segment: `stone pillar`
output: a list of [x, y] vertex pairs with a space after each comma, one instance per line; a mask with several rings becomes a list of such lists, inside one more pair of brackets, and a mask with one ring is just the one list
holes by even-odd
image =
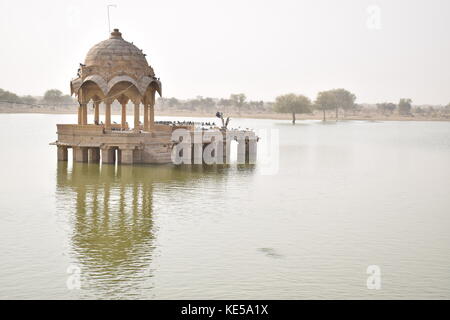
[[114, 164], [115, 162], [115, 150], [112, 148], [101, 148], [101, 153], [102, 163], [105, 164]]
[[246, 139], [245, 142], [245, 163], [247, 164], [249, 163], [250, 153], [250, 143], [248, 139]]
[[110, 130], [111, 128], [111, 101], [110, 103], [109, 101], [105, 103], [106, 107], [105, 108], [105, 129]]
[[87, 125], [88, 121], [87, 123], [87, 104], [85, 103], [83, 104], [82, 105], [82, 123], [83, 125]]
[[192, 154], [191, 158], [192, 160], [192, 164], [202, 164], [203, 162], [203, 134], [204, 133], [196, 131], [198, 132], [194, 132], [193, 138], [192, 149]]
[[121, 149], [121, 163], [124, 164], [133, 164], [133, 163], [134, 157], [133, 159], [134, 150], [132, 149]]
[[121, 106], [122, 106], [121, 115], [121, 126], [122, 130], [125, 130], [126, 128], [126, 108], [127, 104], [126, 103], [122, 103]]
[[94, 122], [95, 124], [99, 124], [100, 122], [99, 110], [100, 108], [100, 101], [96, 101], [94, 104]]
[[57, 146], [57, 157], [58, 161], [67, 161], [68, 159], [68, 152], [67, 147], [63, 146]]
[[134, 131], [139, 132], [140, 130], [139, 119], [140, 117], [139, 112], [140, 106], [140, 102], [135, 102], [134, 105]]
[[99, 163], [100, 159], [100, 149], [98, 148], [89, 148], [88, 155], [88, 161], [94, 163]]
[[237, 164], [245, 164], [246, 156], [246, 141], [242, 139], [240, 139], [238, 140], [237, 153]]
[[248, 164], [254, 164], [256, 163], [257, 153], [257, 144], [256, 137], [252, 136], [251, 137], [247, 137], [245, 140], [245, 163]]
[[222, 152], [223, 160], [223, 164], [228, 164], [230, 163], [231, 155], [230, 157], [231, 149], [231, 140], [226, 139], [226, 137], [224, 137], [223, 146], [223, 154]]
[[146, 102], [144, 105], [144, 131], [149, 131], [150, 128], [149, 123], [149, 106]]
[[191, 163], [194, 164], [202, 164], [203, 162], [203, 144], [201, 143], [193, 143], [191, 149], [192, 154], [191, 157]]
[[81, 104], [78, 108], [78, 125], [81, 125], [82, 123], [82, 108]]
[[74, 161], [77, 162], [88, 162], [88, 148], [84, 147], [73, 147], [73, 153]]
[[120, 164], [121, 164], [122, 154], [120, 149], [117, 149], [117, 163]]
[[207, 142], [203, 144], [203, 163], [208, 164], [223, 164], [224, 162], [224, 158], [223, 154], [224, 150], [222, 145], [222, 141], [218, 141], [212, 140], [211, 142]]
[[149, 131], [150, 131], [154, 130], [155, 126], [154, 121], [154, 103], [149, 106], [150, 111], [149, 109]]
[[143, 150], [139, 149], [134, 149], [133, 154], [133, 163], [140, 163], [142, 162], [143, 154]]
[[202, 143], [202, 163], [205, 164], [206, 164], [205, 159], [205, 148], [210, 144], [208, 143]]

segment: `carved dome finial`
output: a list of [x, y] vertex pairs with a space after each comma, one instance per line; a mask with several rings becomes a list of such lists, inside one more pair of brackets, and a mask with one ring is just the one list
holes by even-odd
[[111, 31], [111, 34], [110, 39], [122, 39], [122, 33], [118, 31], [120, 30], [118, 29], [114, 29], [112, 33]]

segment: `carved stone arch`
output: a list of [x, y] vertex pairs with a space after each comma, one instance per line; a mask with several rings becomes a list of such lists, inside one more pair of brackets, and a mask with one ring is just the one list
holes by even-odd
[[103, 94], [103, 96], [106, 96], [108, 91], [108, 85], [106, 81], [99, 75], [91, 75], [87, 77], [86, 77], [83, 82], [84, 83], [88, 81], [92, 81], [92, 82], [96, 83], [101, 90]]
[[73, 80], [70, 83], [71, 95], [73, 95], [78, 96], [78, 92], [80, 87], [81, 87], [82, 83], [82, 79], [81, 78], [77, 78]]
[[143, 99], [143, 103], [147, 105], [152, 104], [154, 102], [155, 96], [155, 91], [148, 87], [144, 95]]
[[162, 92], [161, 83], [160, 81], [150, 77], [146, 76], [143, 76], [139, 81], [139, 89], [142, 95], [145, 95], [146, 91], [150, 88], [152, 88], [158, 92], [160, 96], [162, 96]]
[[111, 79], [108, 83], [108, 94], [109, 94], [112, 88], [117, 84], [121, 82], [128, 82], [130, 87], [130, 85], [133, 85], [138, 91], [139, 86], [136, 80], [130, 77], [131, 76], [122, 75], [120, 76], [116, 76]]
[[81, 103], [88, 103], [95, 96], [99, 97], [100, 99], [104, 99], [105, 95], [102, 90], [95, 81], [88, 80], [84, 81], [78, 91], [78, 101]]
[[108, 94], [108, 98], [110, 98], [114, 100], [118, 99], [122, 95], [126, 96], [129, 100], [134, 101], [142, 101], [142, 96], [139, 91], [135, 83], [126, 80], [122, 80], [120, 81], [116, 81], [108, 83], [109, 89]]

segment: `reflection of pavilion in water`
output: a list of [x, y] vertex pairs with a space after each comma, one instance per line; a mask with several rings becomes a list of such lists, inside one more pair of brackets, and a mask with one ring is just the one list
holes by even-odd
[[[124, 291], [137, 292], [151, 287], [151, 273], [150, 266], [153, 254], [155, 233], [153, 214], [153, 189], [155, 185], [166, 184], [188, 184], [197, 179], [213, 179], [218, 181], [226, 178], [227, 170], [216, 166], [190, 166], [178, 169], [171, 166], [146, 167], [142, 166], [122, 166], [74, 163], [72, 168], [67, 162], [58, 162], [57, 173], [57, 194], [58, 212], [69, 220], [72, 234], [69, 240], [69, 250], [72, 257], [82, 270], [82, 289], [105, 292], [109, 295], [119, 294]], [[181, 192], [174, 190], [167, 192]]]

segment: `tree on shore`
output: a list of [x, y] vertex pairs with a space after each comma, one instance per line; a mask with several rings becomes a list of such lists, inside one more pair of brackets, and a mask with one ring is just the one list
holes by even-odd
[[6, 103], [19, 104], [34, 106], [37, 102], [37, 99], [34, 97], [30, 95], [22, 96], [18, 96], [17, 94], [4, 90], [0, 88], [0, 102]]
[[356, 96], [350, 92], [344, 89], [335, 89], [331, 90], [319, 92], [316, 102], [318, 109], [323, 110], [324, 118], [325, 122], [325, 110], [335, 109], [336, 117], [336, 122], [338, 119], [338, 112], [340, 108], [345, 111], [352, 110], [356, 107], [355, 102]]
[[201, 107], [204, 112], [212, 111], [215, 109], [216, 105], [216, 103], [214, 99], [210, 97], [206, 97], [201, 100]]
[[326, 111], [334, 109], [335, 105], [334, 99], [335, 99], [334, 95], [329, 91], [323, 91], [318, 93], [316, 100], [314, 103], [315, 104], [315, 108], [319, 110], [322, 110], [323, 114], [323, 121], [326, 121]]
[[51, 89], [46, 91], [43, 98], [43, 102], [50, 104], [57, 104], [70, 103], [74, 102], [73, 98], [69, 95], [63, 95], [61, 91], [57, 89]]
[[297, 113], [307, 113], [311, 112], [311, 103], [310, 99], [302, 95], [297, 95], [292, 93], [290, 94], [282, 95], [277, 97], [274, 106], [274, 111], [280, 113], [292, 113], [292, 122], [295, 126], [296, 116]]
[[449, 103], [445, 106], [444, 111], [446, 114], [450, 114], [450, 103]]
[[411, 106], [412, 100], [410, 99], [400, 99], [398, 106], [399, 114], [402, 115], [411, 115]]
[[19, 100], [21, 100], [19, 96], [14, 93], [4, 90], [0, 88], [0, 101], [5, 102], [13, 103], [22, 102]]
[[177, 99], [173, 97], [172, 97], [167, 100], [167, 105], [170, 109], [171, 108], [175, 109], [180, 106], [180, 101]]
[[344, 89], [335, 89], [331, 90], [331, 92], [333, 96], [334, 94], [335, 100], [334, 98], [335, 104], [336, 116], [336, 120], [338, 120], [338, 111], [340, 107], [345, 113], [345, 111], [352, 110], [355, 106], [355, 104], [356, 96], [350, 92]]
[[264, 110], [264, 101], [260, 100], [261, 101], [249, 101], [248, 103], [249, 111], [259, 111]]
[[246, 103], [246, 95], [242, 93], [238, 94], [232, 94], [230, 95], [230, 99], [235, 107], [237, 107], [239, 116], [241, 113], [241, 109]]
[[216, 104], [219, 109], [226, 111], [227, 114], [229, 110], [229, 107], [233, 105], [233, 102], [229, 99], [224, 98], [220, 98], [217, 102]]
[[44, 101], [48, 103], [58, 103], [61, 101], [62, 97], [62, 93], [60, 90], [54, 89], [49, 89], [51, 90], [47, 90], [44, 95], [43, 100]]
[[378, 111], [384, 114], [388, 113], [390, 114], [394, 113], [392, 112], [398, 107], [393, 103], [383, 102], [385, 103], [380, 103], [376, 104], [377, 108]]
[[21, 97], [22, 102], [26, 104], [33, 105], [37, 103], [37, 99], [32, 96], [28, 95], [24, 96]]

